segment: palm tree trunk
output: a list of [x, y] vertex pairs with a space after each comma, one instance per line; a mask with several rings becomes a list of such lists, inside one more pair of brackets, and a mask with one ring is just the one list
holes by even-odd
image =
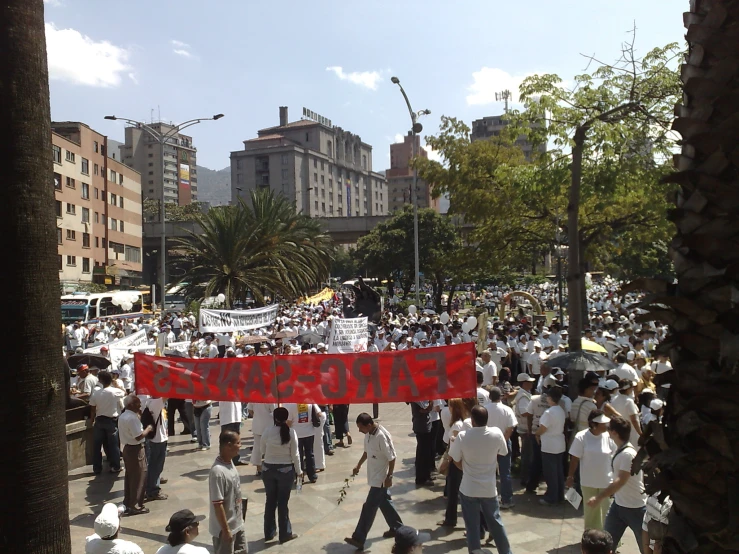
[[739, 384], [736, 369], [739, 363], [736, 290], [739, 286], [736, 244], [739, 240], [736, 212], [739, 191], [736, 122], [739, 117], [739, 33], [739, 3], [735, 0], [693, 0], [685, 17], [689, 52], [682, 72], [684, 87], [683, 105], [676, 108], [677, 119], [673, 126], [683, 137], [683, 152], [677, 161], [678, 172], [668, 178], [681, 187], [675, 198], [677, 209], [670, 215], [678, 229], [671, 246], [671, 255], [678, 277], [677, 298], [668, 298], [664, 302], [672, 308], [668, 341], [674, 369], [665, 418], [667, 451], [652, 457], [660, 471], [655, 473], [662, 490], [670, 494], [677, 518], [673, 537], [686, 551], [711, 553], [736, 552], [739, 539], [736, 508], [739, 449], [739, 412], [736, 401]]
[[582, 174], [582, 167], [584, 144], [586, 136], [586, 128], [578, 127], [575, 132], [572, 156], [571, 182], [567, 209], [568, 219], [568, 273], [567, 278], [568, 300], [569, 336], [569, 351], [573, 352], [580, 351], [582, 347], [581, 341], [583, 326], [583, 309], [581, 293], [581, 288], [584, 277], [581, 271], [580, 257], [579, 220], [580, 189]]
[[3, 332], [4, 342], [12, 346], [4, 350], [4, 371], [0, 372], [0, 419], [10, 427], [4, 437], [0, 463], [3, 500], [6, 506], [0, 521], [0, 553], [67, 554], [71, 552], [68, 501], [65, 428], [65, 382], [61, 352], [58, 263], [55, 224], [49, 96], [43, 0], [6, 0], [0, 5], [0, 164], [3, 169], [3, 185], [0, 189], [0, 215], [4, 232], [4, 259], [11, 261], [0, 274], [0, 290], [5, 291], [4, 312], [12, 317], [4, 318]]

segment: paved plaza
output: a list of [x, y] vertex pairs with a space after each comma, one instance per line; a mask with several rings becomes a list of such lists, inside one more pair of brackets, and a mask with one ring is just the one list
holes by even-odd
[[[327, 470], [319, 474], [318, 483], [305, 485], [300, 495], [291, 495], [290, 512], [293, 530], [300, 538], [282, 546], [275, 540], [265, 543], [263, 536], [264, 489], [252, 466], [240, 466], [242, 490], [249, 500], [246, 522], [249, 552], [292, 553], [353, 553], [354, 549], [342, 541], [344, 537], [351, 536], [367, 493], [365, 467], [352, 483], [345, 501], [337, 506], [340, 490], [362, 453], [362, 436], [352, 423], [353, 446], [345, 449], [338, 448], [335, 455], [327, 458]], [[195, 452], [189, 436], [172, 437], [163, 476], [169, 480], [162, 488], [169, 500], [148, 502], [151, 514], [122, 518], [121, 538], [136, 542], [146, 554], [154, 554], [166, 539], [165, 527], [172, 513], [187, 507], [197, 514], [209, 514], [207, 475], [217, 452], [218, 420], [213, 418], [211, 429], [213, 449], [206, 452]], [[436, 522], [442, 519], [445, 506], [443, 476], [433, 488], [416, 488], [414, 481], [415, 438], [411, 432], [410, 409], [406, 404], [382, 404], [380, 408], [380, 422], [392, 434], [398, 457], [395, 473], [395, 485], [392, 490], [394, 501], [404, 523], [431, 533], [432, 541], [423, 548], [425, 553], [467, 552], [460, 508], [459, 527], [453, 530], [437, 527]], [[526, 494], [517, 488], [515, 495], [516, 508], [502, 514], [514, 554], [580, 554], [579, 541], [583, 530], [582, 516], [568, 504], [552, 508], [540, 506], [535, 496]], [[91, 465], [69, 473], [70, 514], [73, 554], [83, 554], [85, 537], [92, 533], [93, 520], [105, 502], [121, 503], [123, 496], [123, 472], [118, 477], [106, 472], [99, 476], [93, 475]], [[366, 544], [366, 552], [389, 554], [394, 541], [381, 538], [386, 526], [379, 512]], [[241, 454], [248, 454], [251, 446], [251, 421], [243, 424], [244, 447]], [[635, 539], [628, 534], [620, 550], [622, 554], [638, 553]], [[206, 521], [195, 544], [212, 549]], [[353, 405], [350, 410], [350, 422], [362, 411], [371, 412], [371, 405]], [[496, 552], [495, 546], [489, 545], [491, 551]]]

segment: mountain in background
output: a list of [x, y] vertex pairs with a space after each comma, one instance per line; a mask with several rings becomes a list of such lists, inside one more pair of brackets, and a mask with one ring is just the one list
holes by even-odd
[[214, 206], [221, 205], [227, 205], [231, 200], [231, 170], [230, 166], [217, 171], [201, 166], [197, 166], [198, 196], [198, 200], [202, 202], [207, 202]]

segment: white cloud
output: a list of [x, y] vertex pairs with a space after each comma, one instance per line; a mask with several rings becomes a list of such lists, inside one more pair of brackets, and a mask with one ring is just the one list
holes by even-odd
[[326, 67], [326, 71], [333, 72], [340, 80], [347, 81], [352, 83], [375, 91], [382, 80], [380, 73], [376, 71], [351, 72], [347, 73], [339, 66]]
[[129, 51], [104, 40], [98, 42], [74, 29], [59, 29], [52, 23], [45, 24], [50, 79], [56, 79], [70, 82], [74, 84], [105, 88], [120, 86], [123, 74], [129, 74], [132, 68], [128, 65]]
[[442, 159], [440, 153], [436, 151], [429, 145], [424, 141], [423, 147], [426, 151], [429, 159], [442, 163]]
[[190, 45], [184, 42], [176, 40], [171, 40], [171, 44], [176, 48], [185, 49], [190, 49]]
[[396, 133], [394, 137], [394, 143], [403, 143], [404, 141], [404, 135], [400, 133]]
[[189, 58], [193, 57], [191, 53], [185, 50], [179, 49], [174, 49], [173, 52], [174, 53], [181, 56]]
[[496, 68], [484, 67], [472, 74], [473, 83], [467, 89], [469, 93], [466, 99], [468, 105], [484, 105], [491, 104], [496, 102], [495, 93], [499, 93], [508, 89], [511, 93], [510, 103], [518, 103], [519, 86], [524, 79], [534, 73], [519, 75], [512, 75], [502, 69]]
[[195, 57], [192, 52], [191, 46], [184, 42], [177, 40], [171, 40], [170, 42], [173, 48], [173, 53], [180, 56], [187, 58], [193, 58]]

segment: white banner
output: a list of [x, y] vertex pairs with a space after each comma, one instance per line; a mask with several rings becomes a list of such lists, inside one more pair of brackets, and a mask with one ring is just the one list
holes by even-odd
[[128, 348], [148, 343], [146, 330], [141, 330], [130, 335], [118, 340], [105, 344], [85, 349], [83, 353], [100, 354], [102, 346], [105, 346], [110, 350], [114, 348]]
[[328, 342], [328, 349], [329, 353], [350, 353], [363, 352], [367, 351], [368, 331], [368, 317], [360, 318], [338, 319], [333, 319], [331, 330]]
[[201, 309], [199, 315], [199, 332], [227, 332], [239, 330], [250, 330], [268, 326], [273, 323], [276, 319], [279, 308], [279, 304], [274, 304], [266, 307], [247, 310], [239, 310], [233, 311]]
[[[112, 367], [119, 368], [122, 357], [130, 350], [143, 353], [150, 355], [155, 355], [157, 346], [147, 344], [139, 346], [118, 348], [110, 348], [110, 358], [112, 363]], [[168, 351], [175, 351], [187, 354], [190, 344], [189, 340], [181, 342], [171, 343], [165, 348], [165, 353]]]

